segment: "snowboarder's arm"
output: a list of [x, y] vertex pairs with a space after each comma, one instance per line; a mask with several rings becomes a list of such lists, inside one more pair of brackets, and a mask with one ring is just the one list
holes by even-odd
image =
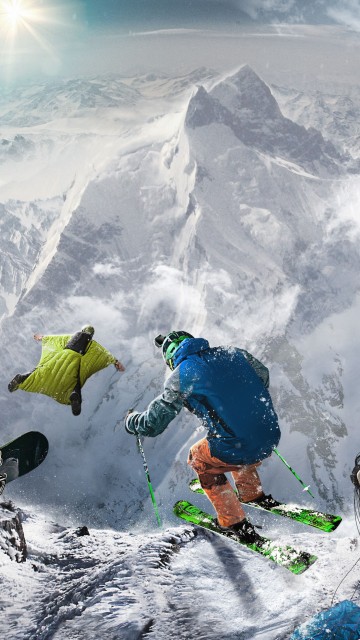
[[122, 372], [125, 371], [125, 366], [118, 360], [117, 359], [114, 363], [114, 365], [117, 370]]
[[263, 363], [258, 360], [251, 354], [245, 350], [240, 350], [243, 354], [249, 363], [254, 369], [262, 381], [265, 387], [268, 388], [269, 386], [269, 371], [267, 367]]
[[163, 394], [154, 399], [143, 413], [135, 412], [131, 413], [126, 417], [125, 424], [125, 428], [127, 432], [134, 435], [137, 434], [150, 437], [155, 437], [164, 431], [169, 424], [181, 410], [183, 406], [183, 402], [179, 390], [171, 385], [166, 383]]
[[33, 336], [33, 338], [37, 341], [42, 341], [43, 337], [43, 335], [36, 333]]

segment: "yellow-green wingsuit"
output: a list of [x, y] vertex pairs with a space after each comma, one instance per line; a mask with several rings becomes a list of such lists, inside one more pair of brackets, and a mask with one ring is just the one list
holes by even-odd
[[50, 335], [42, 337], [42, 352], [40, 360], [36, 368], [25, 381], [19, 384], [17, 388], [28, 392], [41, 393], [49, 396], [58, 402], [64, 404], [70, 404], [70, 396], [79, 378], [82, 387], [90, 376], [111, 364], [116, 362], [116, 358], [96, 341], [92, 340], [85, 354], [81, 355], [77, 352], [64, 348], [70, 339], [72, 334], [67, 335]]

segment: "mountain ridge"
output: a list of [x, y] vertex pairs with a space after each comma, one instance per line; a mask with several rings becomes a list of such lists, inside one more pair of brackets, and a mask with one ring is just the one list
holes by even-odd
[[348, 154], [340, 153], [330, 141], [325, 140], [320, 132], [313, 128], [307, 129], [283, 116], [277, 102], [270, 89], [248, 65], [244, 65], [238, 72], [222, 80], [208, 91], [203, 87], [199, 87], [197, 92], [190, 101], [186, 118], [186, 125], [191, 128], [208, 125], [217, 122], [229, 127], [232, 131], [245, 145], [273, 156], [279, 155], [299, 164], [308, 170], [320, 175], [340, 175], [350, 171], [360, 173], [360, 164]]

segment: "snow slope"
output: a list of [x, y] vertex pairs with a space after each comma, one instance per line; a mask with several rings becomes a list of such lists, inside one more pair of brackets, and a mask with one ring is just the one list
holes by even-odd
[[[110, 639], [132, 640], [146, 638], [186, 640], [195, 635], [204, 640], [214, 640], [220, 637], [229, 640], [278, 640], [288, 638], [299, 623], [322, 607], [330, 606], [340, 576], [358, 558], [358, 541], [339, 534], [308, 534], [308, 529], [290, 533], [288, 526], [271, 526], [271, 533], [286, 543], [291, 535], [294, 544], [318, 554], [319, 559], [313, 567], [299, 577], [218, 536], [184, 526], [146, 532], [138, 529], [131, 533], [104, 529], [89, 529], [89, 535], [78, 536], [80, 528], [66, 528], [54, 523], [35, 509], [25, 517], [24, 528], [29, 550], [28, 562], [15, 566], [7, 556], [1, 563], [3, 587], [0, 597], [3, 623], [11, 640], [88, 639], [95, 636]], [[350, 598], [356, 585], [354, 574], [342, 586], [336, 597]]]
[[[339, 102], [337, 119], [351, 139], [344, 143], [318, 120], [315, 105], [310, 119], [301, 120], [302, 106], [293, 112], [288, 103], [247, 65], [230, 74], [218, 76], [204, 68], [178, 78], [154, 74], [132, 78], [106, 77], [19, 89], [2, 100], [0, 201], [1, 211], [1, 311], [0, 340], [3, 362], [0, 387], [1, 437], [4, 442], [32, 427], [44, 432], [51, 444], [47, 460], [31, 474], [11, 484], [5, 491], [25, 512], [24, 527], [31, 555], [27, 563], [15, 567], [4, 557], [1, 571], [9, 590], [2, 590], [2, 617], [14, 638], [115, 638], [186, 638], [196, 630], [197, 637], [284, 640], [304, 617], [328, 605], [341, 577], [357, 559], [356, 531], [352, 517], [352, 494], [349, 475], [358, 446], [357, 427], [360, 410], [357, 389], [359, 287], [358, 148], [347, 125], [346, 100]], [[164, 366], [152, 343], [153, 336], [179, 327], [209, 339], [212, 344], [235, 344], [250, 351], [269, 366], [272, 393], [283, 433], [279, 449], [313, 490], [317, 508], [341, 513], [346, 519], [334, 536], [323, 535], [295, 524], [252, 514], [270, 535], [315, 552], [320, 560], [304, 576], [296, 577], [224, 541], [180, 526], [171, 509], [176, 500], [188, 497], [187, 484], [192, 475], [186, 464], [188, 447], [203, 435], [202, 428], [185, 411], [158, 439], [146, 439], [144, 446], [164, 528], [157, 530], [142, 465], [134, 441], [122, 428], [123, 417], [130, 407], [141, 409], [163, 388]], [[81, 417], [45, 397], [6, 390], [13, 374], [33, 368], [39, 357], [39, 345], [32, 341], [32, 333], [67, 333], [90, 321], [95, 326], [97, 339], [126, 364], [124, 375], [110, 368], [98, 374], [85, 385]], [[311, 504], [298, 483], [277, 458], [263, 464], [264, 489], [282, 500]], [[353, 572], [342, 587], [341, 597], [350, 597], [357, 581]], [[73, 531], [84, 524], [92, 535], [78, 538]], [[302, 99], [311, 114], [311, 97]]]

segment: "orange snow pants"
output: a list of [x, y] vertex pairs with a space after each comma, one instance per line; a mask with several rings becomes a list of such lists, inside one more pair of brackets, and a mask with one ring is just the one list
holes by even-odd
[[[261, 482], [256, 468], [262, 463], [258, 462], [250, 465], [233, 465], [211, 456], [208, 440], [204, 438], [193, 445], [189, 451], [188, 463], [196, 472], [203, 489], [216, 511], [219, 524], [224, 527], [230, 526], [242, 520], [246, 517], [240, 502], [249, 502], [263, 494]], [[227, 472], [231, 473], [238, 491], [239, 499], [235, 493], [232, 486], [225, 476]]]

